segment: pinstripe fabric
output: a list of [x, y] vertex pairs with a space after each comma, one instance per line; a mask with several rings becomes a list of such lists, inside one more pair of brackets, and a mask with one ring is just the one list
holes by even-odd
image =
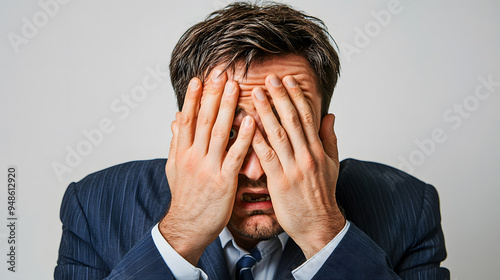
[[[434, 188], [405, 173], [387, 166], [375, 163], [347, 160], [342, 163], [337, 190], [337, 199], [346, 212], [347, 218], [369, 236], [389, 257], [390, 261], [400, 276], [405, 279], [449, 279], [449, 272], [445, 269], [440, 269], [440, 262], [446, 258], [446, 253], [440, 215], [438, 194]], [[422, 278], [418, 275], [427, 275]]]
[[[337, 188], [337, 199], [351, 222], [351, 227], [336, 249], [313, 279], [398, 279], [397, 273], [402, 279], [449, 279], [449, 271], [439, 266], [446, 256], [443, 234], [441, 230], [438, 195], [434, 188], [398, 170], [379, 164], [348, 159], [342, 162]], [[157, 251], [149, 231], [163, 216], [170, 202], [170, 193], [164, 171], [166, 159], [130, 162], [91, 174], [79, 182], [70, 184], [65, 194], [61, 208], [61, 220], [63, 224], [63, 233], [60, 246], [58, 263], [54, 275], [55, 279], [165, 279], [173, 279], [172, 274]], [[198, 264], [212, 279], [229, 279], [226, 262], [218, 239], [207, 247]], [[286, 246], [274, 279], [293, 279], [291, 271], [306, 260], [297, 245], [290, 239]]]
[[[164, 171], [166, 160], [155, 160], [125, 163], [90, 175], [81, 181], [70, 185], [65, 194], [61, 208], [61, 221], [63, 221], [63, 234], [59, 252], [59, 258], [55, 273], [55, 279], [102, 279], [110, 273], [112, 268], [116, 267], [128, 251], [145, 236], [149, 233], [150, 228], [159, 221], [166, 210], [170, 199], [170, 193]], [[155, 258], [161, 257], [157, 251]]]
[[198, 267], [202, 269], [207, 275], [211, 279], [230, 279], [226, 261], [225, 257], [222, 250], [222, 246], [219, 237], [215, 241], [210, 244], [205, 250], [200, 259], [198, 263]]

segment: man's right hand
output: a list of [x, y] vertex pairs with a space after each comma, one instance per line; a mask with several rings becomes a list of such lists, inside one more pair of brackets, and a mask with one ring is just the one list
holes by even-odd
[[232, 125], [239, 94], [239, 85], [234, 81], [227, 81], [226, 73], [221, 73], [220, 69], [215, 68], [204, 86], [198, 78], [191, 79], [186, 95], [182, 111], [177, 113], [176, 119], [172, 124], [172, 130], [173, 136], [166, 168], [166, 173], [172, 195], [171, 204], [167, 215], [160, 221], [159, 230], [168, 243], [183, 257], [192, 264], [196, 265], [204, 250], [219, 234], [228, 223], [234, 204], [239, 172], [253, 137], [255, 126], [253, 118], [248, 116], [244, 119], [239, 129], [238, 136], [233, 145], [227, 151], [227, 146]]

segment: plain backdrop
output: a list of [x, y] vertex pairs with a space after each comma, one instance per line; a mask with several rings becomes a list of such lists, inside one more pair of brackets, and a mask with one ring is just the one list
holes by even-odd
[[[133, 160], [167, 157], [171, 135], [170, 126], [177, 108], [169, 78], [165, 76], [173, 47], [183, 32], [214, 10], [229, 4], [227, 0], [187, 1], [144, 0], [140, 1], [26, 0], [1, 0], [0, 5], [0, 166], [0, 214], [1, 260], [7, 259], [7, 167], [14, 164], [18, 169], [16, 212], [17, 218], [17, 261], [15, 273], [9, 272], [5, 261], [0, 266], [0, 279], [52, 279], [61, 233], [59, 207], [67, 184], [106, 167]], [[437, 188], [441, 199], [442, 222], [449, 258], [442, 264], [451, 270], [452, 279], [495, 279], [498, 274], [500, 222], [499, 218], [500, 176], [498, 171], [500, 155], [500, 62], [499, 1], [465, 1], [401, 0], [353, 1], [309, 0], [287, 2], [295, 7], [324, 20], [340, 49], [342, 62], [342, 73], [329, 110], [337, 115], [336, 128], [341, 158], [353, 158], [379, 162], [400, 168]], [[142, 88], [144, 80], [148, 81], [149, 89]]]

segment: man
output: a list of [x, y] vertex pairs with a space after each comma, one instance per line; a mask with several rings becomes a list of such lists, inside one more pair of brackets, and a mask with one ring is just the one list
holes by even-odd
[[171, 126], [173, 134], [168, 161], [158, 160], [127, 163], [98, 172], [68, 187], [61, 209], [63, 232], [55, 278], [110, 279], [437, 279], [449, 279], [449, 272], [439, 265], [446, 255], [440, 221], [438, 198], [434, 188], [400, 171], [379, 164], [348, 160], [339, 165], [333, 115], [327, 113], [340, 68], [338, 57], [329, 40], [329, 36], [321, 21], [281, 4], [256, 5], [236, 3], [214, 13], [184, 34], [173, 51], [170, 71], [180, 110]]

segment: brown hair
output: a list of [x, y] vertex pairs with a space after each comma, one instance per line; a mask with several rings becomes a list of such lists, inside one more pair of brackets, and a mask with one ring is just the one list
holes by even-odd
[[327, 114], [334, 88], [338, 79], [340, 68], [340, 62], [337, 54], [330, 42], [331, 37], [324, 23], [318, 18], [307, 15], [284, 4], [276, 3], [255, 4], [238, 2], [212, 13], [203, 21], [189, 28], [182, 36], [173, 50], [170, 65], [171, 81], [177, 97], [177, 103], [180, 111], [183, 104], [188, 83], [193, 77], [197, 77], [204, 81], [216, 65], [224, 65], [226, 70], [230, 69], [234, 70], [236, 63], [243, 62], [246, 74], [252, 62], [263, 61], [266, 57], [290, 54], [298, 54], [306, 58], [317, 76], [318, 87], [322, 96], [322, 115]]

